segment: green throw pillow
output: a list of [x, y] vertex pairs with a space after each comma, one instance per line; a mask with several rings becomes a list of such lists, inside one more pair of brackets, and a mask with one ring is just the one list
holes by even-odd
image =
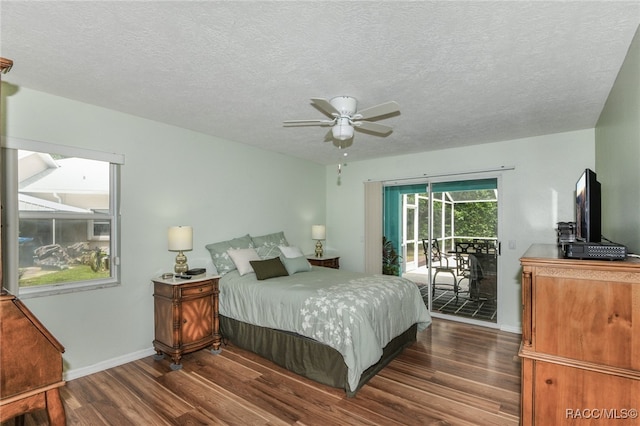
[[225, 241], [209, 244], [205, 246], [209, 252], [215, 267], [219, 275], [224, 275], [229, 272], [236, 269], [236, 266], [230, 257], [227, 251], [230, 249], [245, 249], [253, 247], [253, 243], [248, 233], [244, 236]]
[[280, 256], [281, 252], [278, 246], [289, 246], [283, 231], [268, 234], [255, 237], [251, 237], [253, 245], [261, 259], [266, 259]]
[[311, 270], [311, 265], [308, 261], [304, 256], [292, 258], [288, 258], [284, 256], [281, 256], [280, 259], [287, 271], [288, 275], [292, 275], [298, 272], [305, 272]]

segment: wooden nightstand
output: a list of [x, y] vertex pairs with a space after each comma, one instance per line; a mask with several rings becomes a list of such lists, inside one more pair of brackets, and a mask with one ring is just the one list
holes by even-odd
[[327, 267], [337, 269], [339, 269], [339, 262], [340, 256], [330, 256], [316, 257], [312, 255], [307, 255], [307, 259], [312, 265], [317, 266]]
[[182, 367], [180, 360], [183, 354], [193, 352], [212, 345], [212, 353], [219, 353], [221, 341], [218, 313], [219, 276], [208, 276], [189, 280], [177, 279], [154, 279], [154, 299], [155, 339], [152, 343], [157, 354], [153, 357], [157, 360], [164, 358], [165, 353], [172, 358], [171, 370], [178, 370]]

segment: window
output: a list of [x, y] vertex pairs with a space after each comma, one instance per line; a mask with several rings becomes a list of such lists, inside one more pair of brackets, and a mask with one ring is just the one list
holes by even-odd
[[39, 142], [10, 139], [3, 142], [4, 204], [6, 213], [3, 217], [7, 231], [3, 236], [6, 269], [5, 284], [15, 295], [44, 295], [117, 284], [119, 280], [119, 208], [119, 168], [123, 161], [122, 156]]
[[92, 220], [88, 222], [87, 232], [89, 241], [94, 241], [99, 240], [106, 241], [110, 240], [111, 226], [111, 222], [107, 220]]

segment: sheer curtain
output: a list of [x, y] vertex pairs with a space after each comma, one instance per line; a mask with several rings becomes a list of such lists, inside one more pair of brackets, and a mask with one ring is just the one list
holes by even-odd
[[382, 248], [383, 226], [383, 203], [382, 182], [364, 182], [365, 190], [365, 231], [364, 235], [365, 249], [365, 273], [382, 274]]

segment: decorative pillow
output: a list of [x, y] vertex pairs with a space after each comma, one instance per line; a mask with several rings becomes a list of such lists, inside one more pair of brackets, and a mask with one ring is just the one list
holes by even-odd
[[219, 275], [223, 275], [237, 268], [229, 256], [226, 250], [233, 249], [241, 249], [253, 247], [253, 242], [248, 233], [244, 236], [225, 241], [209, 244], [205, 246], [210, 253], [213, 262]]
[[232, 248], [236, 249], [247, 248], [253, 248], [254, 246], [250, 235], [246, 233], [246, 235], [229, 240], [229, 244], [230, 244]]
[[228, 249], [227, 252], [229, 256], [232, 260], [238, 270], [239, 274], [242, 276], [248, 273], [254, 272], [251, 266], [250, 261], [257, 260], [261, 260], [254, 248], [248, 248], [246, 249]]
[[292, 275], [299, 272], [305, 272], [311, 270], [311, 265], [306, 258], [307, 257], [302, 256], [293, 258], [288, 258], [284, 256], [281, 256], [280, 259], [288, 273], [288, 275]]
[[287, 258], [294, 258], [303, 256], [303, 254], [299, 248], [295, 246], [286, 246], [280, 245], [278, 247], [282, 254]]
[[253, 247], [255, 247], [257, 252], [262, 259], [277, 257], [279, 257], [281, 253], [278, 246], [290, 246], [286, 239], [283, 230], [279, 232], [273, 233], [255, 237], [251, 237], [253, 243]]
[[282, 263], [279, 257], [264, 260], [250, 261], [250, 263], [254, 270], [256, 274], [257, 280], [264, 280], [270, 278], [281, 276], [287, 276], [288, 274], [286, 269]]

